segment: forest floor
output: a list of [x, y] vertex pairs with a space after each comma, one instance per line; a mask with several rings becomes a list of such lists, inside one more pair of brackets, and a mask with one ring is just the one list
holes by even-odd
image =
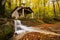
[[56, 33], [60, 33], [60, 22], [57, 22], [53, 24], [45, 24], [47, 23], [39, 25], [33, 27], [39, 27], [44, 30], [52, 31]]

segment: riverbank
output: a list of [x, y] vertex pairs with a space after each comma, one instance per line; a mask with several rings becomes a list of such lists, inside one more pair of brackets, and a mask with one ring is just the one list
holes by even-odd
[[[25, 25], [27, 26], [30, 27], [31, 25], [33, 27], [39, 28], [43, 30], [46, 30], [51, 32], [58, 33], [60, 34], [60, 22], [52, 23], [52, 24], [45, 23], [43, 21], [33, 20], [33, 19], [32, 20], [29, 19], [29, 20], [21, 20], [23, 25]], [[1, 39], [6, 38], [7, 40], [11, 38], [8, 38], [8, 36], [10, 36], [11, 34], [13, 34], [13, 35], [11, 36], [12, 39], [11, 40], [16, 39], [13, 37], [15, 35], [15, 37], [20, 37], [20, 35], [16, 35], [14, 34], [14, 22], [13, 21], [14, 19], [5, 19], [3, 18], [3, 19], [0, 19], [0, 31], [1, 33], [0, 33]], [[53, 38], [50, 38], [51, 35], [48, 35], [48, 36], [40, 33], [36, 33], [36, 32], [29, 33], [25, 35], [21, 39], [18, 40], [23, 40], [23, 39], [30, 40], [30, 36], [31, 36], [31, 38], [33, 38], [31, 39], [32, 40], [32, 39], [35, 39], [35, 37], [36, 37], [36, 40], [40, 40], [41, 39], [41, 40], [45, 40], [46, 39], [46, 40], [50, 40], [51, 39], [51, 40], [60, 40], [60, 37], [58, 36], [53, 35], [54, 37]], [[42, 36], [42, 38], [41, 37], [37, 37], [38, 35], [37, 34], [39, 34], [39, 36]], [[8, 35], [8, 36], [5, 36], [5, 35]], [[31, 36], [31, 35], [34, 35], [34, 36]], [[29, 38], [28, 35], [29, 35]], [[1, 31], [1, 30], [3, 30]], [[8, 33], [6, 34], [6, 33]], [[5, 26], [6, 25], [6, 26]], [[2, 27], [3, 26], [3, 27]], [[6, 29], [7, 29], [7, 30]], [[6, 31], [5, 30], [6, 30]], [[12, 32], [12, 33], [11, 33]], [[35, 33], [36, 33], [36, 34]], [[8, 34], [9, 34], [9, 35]], [[30, 35], [29, 34], [30, 34]], [[3, 35], [3, 36], [2, 35]], [[36, 35], [36, 36], [35, 36]], [[43, 35], [44, 35], [44, 36]], [[27, 36], [27, 37], [26, 36]], [[47, 37], [46, 36], [47, 36]], [[27, 38], [27, 39], [26, 38]], [[48, 39], [47, 38], [48, 38]]]

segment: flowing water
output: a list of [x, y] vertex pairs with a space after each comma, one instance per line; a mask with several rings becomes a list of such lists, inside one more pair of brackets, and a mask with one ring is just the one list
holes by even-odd
[[[59, 34], [52, 32], [45, 30], [40, 29], [38, 28], [32, 27], [28, 27], [25, 25], [21, 24], [21, 21], [19, 20], [14, 20], [15, 32], [15, 33], [23, 35], [30, 32], [37, 32], [45, 34], [57, 35], [60, 36], [60, 34]], [[21, 37], [22, 37], [22, 36], [21, 35]]]

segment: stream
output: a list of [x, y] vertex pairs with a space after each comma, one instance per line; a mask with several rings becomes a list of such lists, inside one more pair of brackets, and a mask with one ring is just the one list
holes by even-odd
[[21, 35], [21, 37], [30, 32], [37, 32], [45, 34], [48, 34], [60, 36], [60, 34], [52, 32], [45, 30], [33, 27], [29, 27], [25, 25], [22, 24], [20, 20], [14, 20], [15, 32], [16, 33], [20, 35]]

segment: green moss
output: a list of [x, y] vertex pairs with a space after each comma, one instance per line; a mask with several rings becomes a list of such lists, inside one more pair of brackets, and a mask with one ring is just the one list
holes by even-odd
[[0, 39], [2, 40], [6, 39], [7, 40], [12, 32], [12, 30], [11, 26], [7, 25], [1, 25], [0, 28], [1, 33], [0, 34]]

